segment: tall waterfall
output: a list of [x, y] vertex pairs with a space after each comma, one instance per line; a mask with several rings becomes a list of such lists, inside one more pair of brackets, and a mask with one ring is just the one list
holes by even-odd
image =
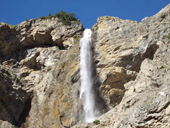
[[81, 46], [80, 53], [80, 71], [81, 81], [80, 96], [81, 100], [82, 98], [83, 103], [83, 107], [85, 115], [84, 116], [84, 122], [93, 122], [97, 117], [97, 111], [95, 107], [95, 102], [93, 86], [94, 84], [92, 76], [92, 56], [93, 58], [92, 51], [92, 46], [91, 37], [92, 31], [90, 29], [86, 29], [84, 32], [83, 38], [80, 41], [80, 48]]

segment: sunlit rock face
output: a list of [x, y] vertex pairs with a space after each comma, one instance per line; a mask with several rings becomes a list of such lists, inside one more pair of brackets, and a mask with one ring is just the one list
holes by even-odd
[[78, 93], [79, 87], [79, 41], [82, 36], [82, 33], [84, 29], [81, 23], [74, 23], [69, 26], [64, 25], [55, 18], [47, 19], [41, 20], [41, 19], [25, 21], [20, 24], [15, 28], [10, 28], [5, 24], [1, 24], [0, 28], [1, 34], [0, 45], [1, 43], [0, 50], [1, 54], [0, 58], [1, 62], [0, 67], [0, 89], [1, 87], [0, 96], [1, 94], [0, 103], [0, 127], [4, 128], [8, 127], [12, 128], [17, 127], [29, 128], [56, 127], [58, 128], [67, 127], [76, 123], [79, 119], [79, 110], [81, 110], [81, 106]]
[[98, 18], [97, 22], [92, 28], [93, 60], [96, 71], [95, 74], [95, 95], [100, 96], [96, 102], [102, 102], [106, 108], [111, 110], [100, 117], [100, 124], [89, 123], [77, 124], [82, 119], [81, 115], [83, 111], [83, 104], [80, 98], [80, 60], [79, 56], [80, 52], [79, 44], [84, 29], [82, 24], [78, 23], [67, 26], [61, 24], [56, 18], [41, 20], [41, 19], [25, 21], [20, 24], [15, 28], [10, 28], [4, 24], [0, 23], [0, 127], [5, 128], [43, 128], [62, 128], [72, 126], [76, 128], [90, 127], [88, 128], [102, 128], [108, 127], [119, 128], [144, 127], [164, 128], [168, 128], [170, 123], [170, 97], [169, 93], [170, 89], [169, 85], [170, 81], [170, 65], [169, 61], [170, 55], [169, 35], [170, 31], [169, 27], [170, 15], [170, 4], [153, 17], [146, 18], [139, 22], [128, 20], [123, 20], [119, 18], [106, 16]]
[[101, 88], [101, 93], [103, 97], [107, 102], [108, 106], [111, 108], [115, 106], [120, 103], [123, 97], [125, 90], [124, 84], [128, 82], [129, 81], [134, 80], [140, 69], [140, 66], [142, 62], [145, 58], [149, 58], [152, 59], [154, 54], [158, 47], [156, 44], [152, 43], [152, 41], [148, 42], [148, 29], [146, 25], [144, 24], [139, 23], [135, 21], [127, 20], [123, 20], [119, 18], [115, 17], [104, 16], [106, 17], [102, 17], [98, 18], [98, 22], [93, 27], [94, 32], [93, 39], [94, 37], [95, 51], [95, 57], [97, 64], [97, 70], [101, 79], [102, 84], [100, 88]]
[[95, 54], [94, 58], [96, 63], [97, 72], [101, 82], [100, 93], [102, 97], [111, 110], [105, 114], [104, 114], [97, 120], [100, 120], [100, 124], [96, 125], [93, 123], [87, 124], [78, 124], [72, 128], [123, 128], [142, 127], [165, 128], [170, 127], [169, 112], [170, 96], [169, 94], [170, 88], [169, 84], [170, 80], [170, 73], [169, 66], [170, 64], [168, 58], [170, 57], [169, 44], [169, 35], [168, 37], [170, 31], [169, 27], [170, 15], [169, 16], [170, 9], [170, 5], [168, 5], [154, 16], [144, 19], [140, 22], [129, 20], [123, 20], [119, 18], [106, 16], [98, 18], [98, 22], [92, 27], [93, 31], [93, 39]]
[[[114, 108], [100, 118], [101, 124], [93, 127], [110, 127], [119, 128], [144, 127], [153, 127], [155, 128], [160, 127], [164, 128], [169, 127], [170, 120], [169, 119], [169, 110], [170, 96], [168, 92], [170, 88], [169, 84], [170, 80], [170, 73], [169, 66], [170, 64], [168, 58], [170, 57], [169, 44], [169, 40], [168, 36], [170, 31], [169, 26], [170, 14], [169, 16], [170, 9], [170, 5], [168, 5], [154, 16], [144, 19], [139, 23], [135, 21], [127, 20], [122, 20], [116, 17], [107, 17], [107, 16], [98, 18], [98, 22], [93, 27], [94, 33], [94, 37], [96, 56], [97, 69], [101, 80], [101, 86], [100, 90], [103, 97], [111, 107], [115, 107]], [[117, 105], [116, 107], [113, 106]]]

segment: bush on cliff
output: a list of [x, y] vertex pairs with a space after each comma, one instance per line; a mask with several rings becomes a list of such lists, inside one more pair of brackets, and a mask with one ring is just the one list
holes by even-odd
[[60, 12], [56, 13], [54, 14], [56, 15], [51, 15], [51, 14], [50, 12], [48, 16], [43, 16], [38, 18], [45, 19], [49, 19], [53, 17], [57, 17], [59, 20], [60, 23], [61, 21], [63, 25], [71, 25], [71, 21], [75, 21], [73, 22], [77, 23], [80, 21], [76, 18], [76, 14], [74, 13], [64, 12], [66, 11], [61, 10]]
[[61, 10], [61, 11], [55, 14], [55, 16], [59, 18], [59, 22], [60, 20], [63, 24], [64, 25], [70, 25], [71, 23], [71, 21], [78, 21], [77, 17], [76, 19], [76, 14], [75, 13], [71, 13], [67, 12], [67, 14], [65, 11]]
[[93, 123], [97, 125], [100, 124], [100, 120], [97, 120], [93, 121]]
[[170, 34], [167, 36], [170, 41]]

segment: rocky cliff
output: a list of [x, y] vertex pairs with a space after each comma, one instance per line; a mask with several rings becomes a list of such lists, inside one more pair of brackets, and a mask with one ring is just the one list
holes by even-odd
[[[34, 19], [27, 21], [25, 21], [13, 28], [11, 28], [6, 24], [2, 24], [0, 28], [1, 37], [0, 44], [0, 50], [1, 54], [0, 58], [1, 62], [0, 69], [0, 96], [0, 127], [4, 128], [8, 127], [12, 128], [16, 127], [29, 128], [41, 127], [52, 128], [67, 127], [76, 122], [78, 117], [77, 107], [81, 107], [78, 103], [78, 98], [73, 95], [73, 90], [77, 96], [77, 92], [73, 88], [79, 88], [79, 67], [78, 60], [79, 62], [79, 40], [82, 36], [82, 33], [84, 29], [81, 23], [73, 23], [70, 25], [64, 25], [55, 18], [51, 19]], [[74, 106], [76, 109], [72, 110]]]
[[25, 21], [13, 28], [10, 28], [9, 25], [1, 23], [0, 28], [0, 119], [0, 127], [5, 128], [62, 128], [71, 126], [74, 128], [102, 128], [106, 127], [115, 128], [146, 128], [150, 127], [157, 128], [166, 128], [170, 127], [170, 85], [169, 87], [170, 79], [170, 42], [170, 5], [168, 5], [154, 16], [144, 19], [140, 22], [129, 20], [125, 20], [115, 17], [106, 16], [98, 18], [97, 23], [92, 27], [93, 33], [92, 39], [93, 41], [94, 65], [95, 69], [94, 73], [96, 77], [95, 79], [96, 99], [101, 107], [100, 110], [104, 113], [99, 119], [101, 124], [88, 123], [78, 124], [82, 115], [82, 104], [79, 98], [80, 75], [79, 72], [79, 41], [82, 35], [84, 29], [81, 23], [73, 22], [69, 25], [62, 25], [57, 18], [47, 19], [34, 19]]

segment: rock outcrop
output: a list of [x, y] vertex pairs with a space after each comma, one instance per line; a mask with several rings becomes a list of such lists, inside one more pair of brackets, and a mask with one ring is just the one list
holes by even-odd
[[[78, 121], [79, 117], [78, 110], [81, 106], [78, 101], [77, 92], [74, 98], [71, 92], [78, 91], [79, 88], [79, 67], [78, 63], [79, 45], [79, 40], [81, 37], [84, 29], [81, 23], [73, 23], [70, 25], [64, 25], [55, 18], [51, 19], [34, 19], [27, 21], [25, 21], [18, 25], [14, 28], [10, 28], [7, 24], [2, 24], [0, 28], [1, 36], [0, 45], [1, 59], [0, 57], [1, 62], [0, 69], [2, 69], [0, 73], [0, 89], [1, 87], [0, 96], [1, 94], [0, 103], [0, 127], [6, 128], [7, 127], [12, 128], [17, 127], [28, 128], [46, 128], [58, 127], [56, 128], [68, 127]], [[77, 91], [73, 89], [77, 87]], [[72, 109], [74, 105], [75, 109]]]
[[125, 20], [115, 17], [106, 16], [98, 18], [97, 23], [92, 27], [93, 33], [92, 37], [94, 54], [94, 70], [96, 95], [99, 96], [97, 103], [101, 102], [104, 104], [101, 109], [104, 112], [109, 109], [110, 110], [99, 118], [101, 124], [87, 123], [79, 123], [82, 117], [82, 103], [79, 97], [80, 76], [79, 57], [79, 41], [82, 35], [84, 29], [81, 23], [73, 23], [70, 25], [62, 25], [57, 18], [47, 19], [34, 19], [25, 21], [11, 29], [7, 24], [0, 24], [0, 115], [0, 127], [7, 128], [62, 128], [66, 127], [81, 128], [148, 128], [166, 128], [170, 127], [170, 85], [170, 63], [169, 59], [170, 55], [170, 22], [170, 5], [168, 5], [154, 16], [145, 18], [140, 22], [129, 20]]
[[23, 89], [25, 80], [21, 82], [21, 81], [13, 72], [9, 71], [5, 67], [1, 65], [0, 70], [0, 127], [2, 127], [4, 128], [11, 124], [16, 125], [14, 126], [20, 127], [25, 120], [29, 113], [29, 111], [31, 107], [31, 95], [32, 93], [27, 90]]
[[[166, 128], [170, 127], [169, 113], [170, 103], [170, 96], [169, 94], [170, 88], [169, 84], [170, 80], [170, 70], [169, 66], [170, 64], [168, 59], [170, 56], [169, 50], [170, 46], [169, 34], [170, 32], [169, 25], [170, 18], [169, 14], [170, 10], [170, 4], [157, 14], [151, 17], [145, 19], [138, 23], [134, 21], [128, 20], [122, 20], [118, 18], [105, 16], [99, 18], [97, 24], [93, 26], [94, 32], [95, 41], [96, 49], [96, 57], [97, 67], [101, 81], [101, 93], [104, 99], [114, 108], [99, 118], [101, 124], [90, 127], [97, 128], [157, 128]], [[126, 89], [124, 95], [119, 94], [122, 88]], [[119, 101], [115, 96], [122, 96]], [[116, 103], [120, 104], [114, 107]], [[110, 97], [105, 97], [110, 94]], [[112, 100], [114, 102], [110, 104]]]
[[154, 40], [155, 40], [154, 35], [150, 35], [149, 27], [145, 24], [134, 21], [128, 20], [123, 20], [116, 17], [110, 17], [106, 16], [99, 18], [97, 24], [93, 25], [94, 33], [94, 39], [96, 56], [95, 57], [97, 64], [97, 69], [102, 82], [101, 91], [103, 98], [107, 100], [109, 105], [113, 107], [117, 104], [119, 104], [123, 96], [123, 91], [125, 91], [124, 84], [130, 81], [135, 79], [140, 69], [140, 65], [145, 58], [153, 59], [153, 57], [158, 47]]

